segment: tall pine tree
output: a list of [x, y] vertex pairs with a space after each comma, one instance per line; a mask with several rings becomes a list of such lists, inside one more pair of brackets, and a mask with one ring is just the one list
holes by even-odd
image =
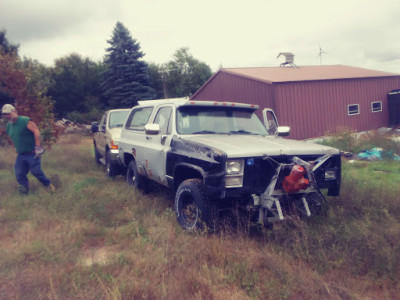
[[103, 78], [103, 92], [108, 101], [110, 108], [116, 108], [131, 107], [137, 104], [137, 101], [142, 100], [154, 99], [155, 93], [149, 84], [148, 69], [148, 64], [140, 59], [145, 55], [140, 50], [140, 45], [131, 35], [128, 30], [120, 21], [116, 23], [111, 40], [106, 41], [112, 46], [106, 49], [107, 53], [104, 61], [106, 69]]

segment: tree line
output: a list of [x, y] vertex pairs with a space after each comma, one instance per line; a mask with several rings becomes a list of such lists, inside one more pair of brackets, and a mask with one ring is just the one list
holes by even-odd
[[8, 41], [5, 30], [0, 31], [0, 107], [7, 103], [15, 104], [19, 112], [30, 116], [39, 126], [46, 141], [50, 142], [58, 137], [58, 133], [55, 124], [55, 119], [64, 118], [80, 122], [90, 122], [98, 119], [104, 110], [114, 108], [128, 108], [136, 105], [138, 100], [145, 100], [191, 96], [212, 74], [211, 68], [206, 64], [193, 57], [188, 48], [180, 48], [172, 55], [172, 60], [163, 64], [148, 63], [143, 59], [145, 55], [141, 50], [140, 43], [134, 39], [129, 31], [121, 22], [117, 22], [114, 28], [102, 61], [94, 61], [75, 53], [56, 59], [53, 67], [48, 67], [35, 60], [26, 57], [20, 58], [18, 51], [19, 46]]

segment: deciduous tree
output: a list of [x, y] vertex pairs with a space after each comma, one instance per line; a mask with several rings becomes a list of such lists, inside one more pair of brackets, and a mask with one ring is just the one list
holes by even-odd
[[[37, 124], [41, 131], [44, 142], [49, 145], [56, 140], [61, 132], [60, 128], [56, 127], [53, 111], [53, 104], [51, 99], [45, 95], [46, 89], [43, 84], [40, 73], [44, 67], [36, 62], [27, 60], [23, 62], [19, 59], [18, 54], [16, 50], [11, 50], [4, 51], [4, 45], [9, 45], [4, 35], [0, 49], [0, 105], [7, 103], [14, 104], [19, 114], [28, 116]], [[4, 128], [0, 128], [0, 134], [4, 135]]]
[[82, 58], [79, 54], [73, 53], [70, 55], [57, 59], [51, 75], [52, 86], [50, 88], [48, 94], [55, 100], [55, 110], [59, 117], [64, 117], [71, 112], [82, 113], [87, 113], [93, 109], [93, 105], [102, 106], [100, 85], [103, 71], [103, 64], [94, 62], [88, 58]]
[[188, 48], [180, 48], [174, 53], [173, 57], [174, 59], [166, 64], [163, 71], [164, 71], [165, 80], [169, 97], [182, 97], [189, 96], [199, 89], [212, 74], [211, 68], [206, 64], [193, 57], [190, 53]]

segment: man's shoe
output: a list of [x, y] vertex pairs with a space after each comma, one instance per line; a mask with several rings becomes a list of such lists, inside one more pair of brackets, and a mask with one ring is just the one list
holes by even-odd
[[55, 192], [55, 188], [53, 184], [49, 184], [51, 185], [47, 186], [47, 188], [50, 193], [54, 193]]
[[18, 187], [18, 191], [20, 195], [27, 195], [29, 191], [28, 188], [22, 185], [19, 185]]

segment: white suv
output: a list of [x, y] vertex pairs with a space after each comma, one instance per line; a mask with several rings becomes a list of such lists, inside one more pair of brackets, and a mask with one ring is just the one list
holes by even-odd
[[99, 164], [105, 165], [106, 175], [110, 177], [120, 174], [122, 170], [119, 158], [118, 143], [122, 127], [128, 114], [131, 109], [113, 109], [105, 112], [102, 117], [100, 123], [94, 121], [92, 124], [91, 130], [93, 134], [93, 138], [95, 157], [95, 161]]
[[263, 109], [264, 125], [255, 114], [258, 106], [238, 103], [209, 101], [194, 101], [186, 99], [159, 100], [139, 101], [139, 105], [132, 109], [122, 130], [119, 142], [119, 150], [121, 162], [127, 169], [127, 181], [131, 186], [146, 190], [146, 181], [154, 181], [175, 191], [175, 210], [178, 221], [184, 229], [190, 230], [203, 227], [204, 223], [212, 228], [218, 221], [219, 213], [237, 208], [251, 214], [254, 222], [269, 227], [274, 222], [283, 220], [295, 210], [305, 217], [321, 213], [321, 207], [325, 199], [320, 190], [327, 189], [327, 196], [338, 196], [340, 191], [341, 158], [339, 150], [330, 147], [282, 138], [281, 137], [289, 134], [290, 128], [279, 126], [275, 115], [271, 109]]

